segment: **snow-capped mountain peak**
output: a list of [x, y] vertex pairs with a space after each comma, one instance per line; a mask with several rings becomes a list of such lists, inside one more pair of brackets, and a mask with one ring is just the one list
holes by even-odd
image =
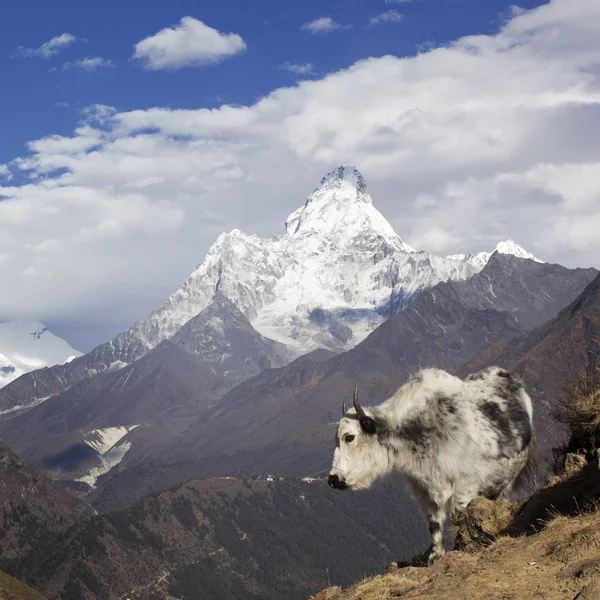
[[323, 177], [320, 184], [308, 198], [303, 206], [292, 213], [285, 222], [287, 234], [297, 238], [314, 237], [324, 238], [333, 236], [338, 232], [346, 239], [358, 236], [378, 236], [405, 252], [414, 252], [415, 250], [401, 240], [387, 221], [374, 206], [364, 178], [354, 165], [340, 165]]
[[536, 257], [530, 252], [526, 250], [515, 242], [510, 237], [508, 240], [502, 241], [498, 243], [495, 250], [502, 254], [509, 254], [517, 257], [522, 258], [534, 260], [536, 262], [541, 263], [545, 262]]
[[511, 238], [508, 239], [503, 241], [500, 241], [492, 252], [481, 252], [473, 256], [469, 257], [468, 261], [479, 269], [481, 270], [487, 263], [494, 252], [498, 252], [499, 254], [512, 255], [518, 258], [529, 259], [539, 263], [544, 263], [530, 252], [526, 250], [518, 244]]
[[183, 324], [204, 309], [210, 302], [216, 290], [223, 292], [262, 335], [290, 346], [302, 353], [318, 347], [337, 349], [349, 348], [363, 339], [388, 315], [400, 309], [419, 291], [447, 279], [466, 279], [478, 270], [466, 261], [452, 261], [423, 252], [417, 252], [402, 240], [383, 216], [374, 206], [364, 178], [354, 165], [340, 165], [327, 174], [301, 207], [292, 213], [286, 222], [286, 235], [265, 239], [236, 230], [220, 236], [208, 252], [205, 259], [179, 289], [145, 321], [138, 322], [132, 329], [132, 334], [149, 348], [174, 335]]
[[0, 388], [27, 372], [45, 367], [67, 362], [83, 354], [75, 350], [64, 340], [56, 336], [42, 323], [38, 321], [9, 321], [0, 323]]

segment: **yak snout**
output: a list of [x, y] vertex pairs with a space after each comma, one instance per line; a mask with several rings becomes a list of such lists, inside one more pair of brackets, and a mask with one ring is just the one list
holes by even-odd
[[328, 478], [328, 485], [333, 488], [336, 489], [345, 489], [348, 487], [346, 483], [343, 479], [340, 479], [338, 475], [334, 474], [330, 474]]

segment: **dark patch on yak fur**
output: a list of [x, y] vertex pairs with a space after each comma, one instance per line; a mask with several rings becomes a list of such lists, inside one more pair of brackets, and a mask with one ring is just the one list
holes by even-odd
[[513, 398], [515, 398], [523, 386], [521, 381], [506, 370], [500, 370], [497, 374], [498, 378], [500, 378], [496, 386], [496, 392], [498, 396], [506, 400]]
[[482, 495], [487, 498], [491, 500], [496, 500], [500, 495], [506, 486], [507, 481], [502, 479], [501, 480], [493, 482], [482, 491]]
[[514, 437], [509, 417], [501, 408], [497, 402], [489, 401], [485, 401], [480, 407], [481, 412], [490, 422], [498, 433], [499, 439], [500, 452], [502, 456], [509, 457], [512, 455], [512, 450], [514, 446]]
[[358, 420], [360, 424], [362, 430], [365, 434], [372, 435], [376, 434], [378, 430], [377, 423], [375, 419], [369, 416], [366, 416]]
[[414, 453], [419, 453], [427, 449], [430, 444], [430, 439], [432, 431], [432, 428], [427, 426], [423, 421], [423, 420], [417, 417], [418, 418], [413, 418], [403, 423], [396, 433], [397, 436], [409, 442], [411, 451]]
[[488, 369], [485, 369], [473, 374], [470, 374], [464, 378], [466, 382], [481, 380], [487, 377], [488, 373]]
[[431, 535], [433, 535], [441, 530], [441, 526], [439, 522], [438, 521], [430, 520], [429, 523], [429, 531]]
[[444, 413], [454, 415], [457, 410], [456, 404], [454, 398], [445, 395], [440, 393], [436, 396], [439, 409]]

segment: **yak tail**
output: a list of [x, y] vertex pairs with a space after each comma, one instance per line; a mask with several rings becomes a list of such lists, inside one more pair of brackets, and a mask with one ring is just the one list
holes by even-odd
[[527, 451], [528, 453], [526, 462], [522, 469], [517, 476], [513, 484], [513, 490], [523, 489], [531, 492], [536, 485], [537, 464], [539, 456], [539, 449], [535, 429], [532, 423], [530, 444], [529, 442]]

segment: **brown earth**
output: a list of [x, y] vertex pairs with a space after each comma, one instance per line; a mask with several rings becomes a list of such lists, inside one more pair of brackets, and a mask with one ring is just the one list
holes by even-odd
[[45, 597], [27, 586], [4, 573], [0, 571], [0, 600], [45, 600]]
[[452, 552], [431, 568], [408, 567], [361, 583], [346, 591], [330, 596], [336, 600], [386, 600], [394, 598], [452, 600], [526, 600], [530, 599], [559, 600], [590, 600], [600, 598], [600, 515], [593, 513], [575, 518], [559, 517], [548, 524], [542, 532], [525, 538], [503, 537], [488, 548], [478, 553]]

